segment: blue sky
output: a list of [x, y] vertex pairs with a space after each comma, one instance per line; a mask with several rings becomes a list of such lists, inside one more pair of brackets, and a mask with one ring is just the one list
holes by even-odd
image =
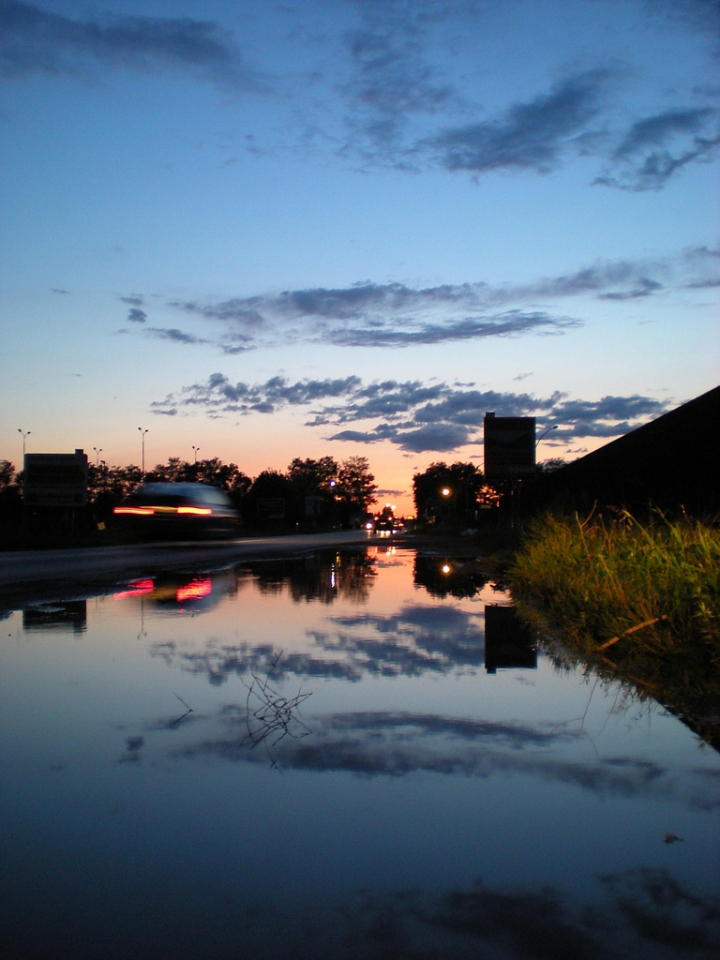
[[720, 263], [717, 154], [720, 150], [720, 7], [717, 0], [308, 0], [301, 2], [0, 2], [0, 311], [4, 364], [0, 456], [20, 464], [20, 428], [30, 431], [28, 450], [100, 449], [108, 463], [140, 461], [138, 425], [147, 428], [147, 459], [221, 455], [252, 475], [269, 466], [283, 469], [294, 456], [368, 456], [382, 489], [403, 504], [414, 471], [436, 460], [482, 459], [482, 413], [537, 415], [540, 431], [556, 425], [538, 455], [573, 458], [717, 384], [720, 356], [717, 316]]

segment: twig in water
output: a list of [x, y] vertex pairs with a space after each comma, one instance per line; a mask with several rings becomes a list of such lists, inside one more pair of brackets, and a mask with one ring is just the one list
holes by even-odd
[[606, 649], [617, 642], [622, 638], [630, 635], [642, 629], [668, 619], [666, 614], [653, 618], [630, 628], [619, 635], [612, 638], [596, 648], [595, 652], [599, 652]]
[[180, 724], [193, 710], [180, 696], [175, 693], [174, 692], [174, 696], [186, 707], [186, 711], [181, 715], [172, 721], [171, 722], [170, 726], [176, 726]]
[[[273, 661], [264, 679], [251, 672], [252, 684], [243, 682], [248, 691], [246, 699], [246, 718], [247, 734], [243, 741], [250, 741], [253, 749], [262, 742], [274, 768], [277, 764], [269, 750], [288, 735], [298, 740], [311, 732], [298, 716], [299, 705], [313, 694], [300, 691], [293, 697], [287, 698], [276, 691], [269, 683], [270, 675], [276, 668], [282, 655], [282, 650]], [[259, 706], [253, 710], [250, 702], [253, 697], [259, 701]], [[292, 729], [292, 724], [300, 728], [297, 732]]]

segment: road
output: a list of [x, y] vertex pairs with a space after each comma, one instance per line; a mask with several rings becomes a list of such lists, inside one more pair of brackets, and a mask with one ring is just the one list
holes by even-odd
[[6, 597], [15, 590], [23, 593], [29, 586], [49, 586], [62, 583], [84, 584], [146, 576], [161, 571], [179, 571], [194, 572], [223, 566], [236, 561], [282, 555], [289, 556], [313, 550], [372, 543], [375, 535], [362, 530], [327, 533], [207, 542], [191, 542], [144, 544], [126, 546], [9, 552], [0, 554], [0, 592]]

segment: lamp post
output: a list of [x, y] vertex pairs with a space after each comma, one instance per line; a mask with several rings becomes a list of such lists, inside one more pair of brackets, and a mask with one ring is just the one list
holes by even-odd
[[194, 462], [196, 465], [197, 461], [197, 455], [200, 449], [200, 448], [194, 445], [191, 445], [194, 453]]
[[547, 428], [541, 435], [536, 442], [536, 448], [544, 437], [550, 432], [555, 429], [558, 429], [558, 425], [556, 424]]
[[26, 437], [30, 435], [32, 431], [24, 431], [20, 428], [18, 428], [18, 432], [20, 432], [22, 436], [23, 440], [23, 470], [24, 468], [24, 462], [26, 450]]
[[96, 455], [96, 469], [99, 465], [100, 454], [103, 450], [103, 448], [92, 447], [94, 448], [91, 448], [95, 451]]
[[142, 449], [142, 454], [141, 477], [144, 478], [145, 470], [145, 436], [149, 431], [149, 429], [144, 429], [138, 426], [137, 430], [141, 433]]

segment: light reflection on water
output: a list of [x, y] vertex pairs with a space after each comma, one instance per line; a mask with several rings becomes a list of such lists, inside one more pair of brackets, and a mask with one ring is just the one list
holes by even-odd
[[718, 951], [718, 793], [720, 762], [674, 718], [633, 702], [576, 671], [559, 672], [512, 618], [508, 596], [484, 580], [478, 565], [388, 548], [243, 565], [233, 570], [135, 580], [101, 596], [36, 605], [2, 619], [0, 795], [5, 956], [80, 957], [623, 957], [712, 956]]

